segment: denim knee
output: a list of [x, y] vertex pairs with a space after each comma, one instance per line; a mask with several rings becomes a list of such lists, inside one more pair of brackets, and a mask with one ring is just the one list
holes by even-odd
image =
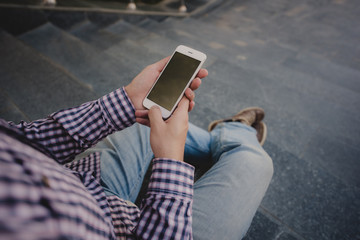
[[270, 182], [274, 171], [273, 166], [273, 162], [271, 158], [265, 151], [262, 147], [256, 147], [249, 145], [243, 144], [221, 154], [219, 161], [224, 162], [222, 161], [228, 162], [231, 166], [235, 173], [244, 171], [245, 168], [248, 173], [250, 178], [254, 177], [258, 183], [261, 181], [264, 185], [268, 185]]

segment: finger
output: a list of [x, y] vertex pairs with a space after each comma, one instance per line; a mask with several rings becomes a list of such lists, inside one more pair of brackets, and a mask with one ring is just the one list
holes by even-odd
[[154, 62], [154, 67], [155, 67], [157, 71], [161, 72], [163, 70], [170, 58], [170, 56], [169, 56], [165, 58], [155, 63]]
[[140, 118], [136, 118], [136, 122], [143, 125], [150, 127], [150, 121], [148, 119]]
[[156, 106], [153, 106], [149, 111], [148, 115], [150, 123], [150, 127], [151, 126], [154, 124], [159, 124], [163, 121], [160, 108]]
[[202, 78], [206, 78], [204, 77], [208, 76], [208, 73], [207, 69], [202, 68], [202, 70], [201, 68], [197, 75], [197, 77]]
[[201, 79], [197, 77], [197, 78], [194, 79], [191, 84], [190, 87], [192, 90], [195, 90], [199, 88], [202, 82], [202, 81]]
[[187, 110], [189, 106], [190, 100], [184, 97], [183, 97], [179, 104], [178, 108], [182, 111]]
[[148, 119], [148, 114], [149, 110], [136, 110], [135, 113], [135, 117], [138, 118], [143, 118]]
[[189, 107], [188, 112], [192, 111], [193, 107], [194, 109], [195, 104], [194, 100], [193, 102], [192, 100], [189, 104]]
[[185, 116], [185, 114], [187, 115], [189, 107], [190, 101], [185, 97], [184, 96], [180, 102], [179, 102], [178, 106], [173, 115], [176, 117], [177, 116], [181, 115]]
[[185, 95], [190, 101], [193, 101], [195, 98], [195, 94], [189, 87], [187, 90], [186, 88]]

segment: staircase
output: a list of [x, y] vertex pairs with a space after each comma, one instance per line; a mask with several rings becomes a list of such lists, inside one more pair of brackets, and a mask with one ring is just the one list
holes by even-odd
[[245, 239], [350, 239], [360, 239], [359, 225], [360, 221], [360, 167], [359, 158], [360, 114], [358, 110], [360, 102], [360, 29], [356, 23], [360, 20], [360, 9], [355, 3], [343, 1], [297, 1], [292, 3], [280, 0], [272, 1], [228, 1], [211, 11], [194, 17], [182, 18], [80, 12], [61, 12], [0, 8], [0, 117], [15, 122], [22, 120], [31, 121], [63, 108], [68, 108], [99, 97], [130, 82], [145, 66], [171, 54], [177, 45], [184, 44], [207, 53], [208, 59], [205, 65], [210, 74], [197, 92], [196, 107], [190, 115], [191, 122], [205, 129], [211, 120], [230, 116], [245, 107], [259, 105], [267, 111], [266, 120], [269, 129], [268, 140], [264, 147], [274, 160], [275, 173], [269, 189], [256, 215], [253, 223]]

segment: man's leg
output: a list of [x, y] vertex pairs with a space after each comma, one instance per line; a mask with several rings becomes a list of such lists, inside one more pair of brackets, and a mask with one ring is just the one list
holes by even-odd
[[[82, 155], [88, 155], [89, 151], [93, 152], [97, 151], [101, 152], [101, 180], [107, 194], [115, 194], [124, 199], [135, 203], [137, 197], [139, 193], [147, 170], [154, 156], [150, 144], [150, 128], [135, 123], [133, 126], [124, 130], [107, 137], [93, 148]], [[210, 137], [209, 133], [190, 124], [186, 142], [185, 153], [185, 160], [191, 164], [196, 165], [208, 162], [211, 157], [209, 149]]]
[[110, 195], [114, 194], [125, 200], [135, 203], [137, 197], [141, 188], [143, 180], [150, 163], [153, 158], [153, 154], [150, 145], [149, 140], [150, 128], [135, 123], [133, 126], [111, 135], [106, 138], [90, 151], [101, 151], [101, 183], [105, 190], [106, 194]]
[[200, 136], [202, 140], [194, 140], [191, 144], [196, 144], [192, 148], [197, 150], [197, 142], [201, 143], [202, 156], [206, 156], [206, 148], [203, 146], [209, 146], [212, 158], [215, 163], [194, 185], [193, 220], [193, 234], [195, 240], [202, 239], [241, 239], [247, 231], [254, 215], [265, 193], [271, 179], [273, 171], [272, 161], [262, 148], [257, 139], [255, 129], [239, 122], [231, 122], [227, 123], [220, 123], [210, 134], [205, 131], [200, 129], [196, 129], [196, 134], [191, 134], [196, 139], [196, 136]]
[[[101, 152], [101, 183], [108, 195], [115, 194], [124, 199], [135, 203], [137, 197], [139, 193], [147, 170], [154, 156], [151, 148], [149, 139], [150, 133], [150, 128], [135, 123], [133, 126], [111, 135], [107, 137], [96, 145], [96, 146], [77, 156], [76, 160], [95, 152]], [[210, 137], [209, 133], [190, 124], [189, 131], [186, 142], [185, 157], [190, 164], [198, 165], [200, 163], [206, 163], [211, 157], [209, 149]], [[196, 132], [196, 129], [201, 130]]]
[[[238, 239], [245, 234], [265, 192], [272, 176], [272, 164], [271, 160], [258, 143], [255, 130], [240, 123], [220, 123], [211, 133], [190, 124], [185, 149], [185, 161], [195, 165], [209, 161], [215, 161], [214, 166], [201, 178], [194, 184], [193, 225], [194, 239]], [[101, 151], [101, 173], [102, 181], [108, 195], [114, 193], [123, 199], [135, 202], [146, 172], [153, 156], [149, 141], [149, 128], [136, 124], [131, 127], [108, 137], [90, 151]]]

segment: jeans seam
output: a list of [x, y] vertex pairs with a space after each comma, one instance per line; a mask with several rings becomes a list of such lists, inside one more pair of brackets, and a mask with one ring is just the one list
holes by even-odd
[[[146, 159], [147, 159], [151, 157], [151, 159], [149, 163], [145, 169], [145, 167], [141, 169], [140, 174], [139, 174], [135, 184], [132, 186], [132, 190], [129, 193], [129, 198], [132, 198], [134, 193], [134, 189], [137, 189], [139, 185], [142, 185], [143, 183], [143, 181], [141, 181], [145, 176], [149, 166], [153, 158], [153, 153], [151, 152], [149, 152], [145, 158]], [[137, 191], [136, 198], [139, 193]]]
[[198, 148], [187, 144], [186, 147], [186, 148], [190, 148], [200, 152], [202, 153], [206, 153], [209, 151], [201, 148]]

